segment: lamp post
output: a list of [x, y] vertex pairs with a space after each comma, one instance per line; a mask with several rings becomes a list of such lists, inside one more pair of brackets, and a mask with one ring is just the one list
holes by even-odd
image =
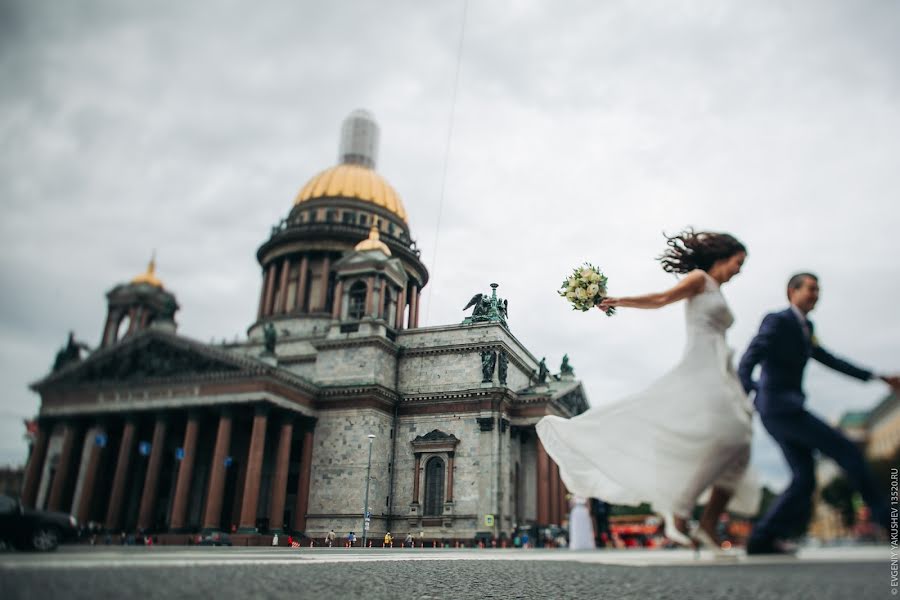
[[365, 491], [364, 511], [363, 532], [363, 542], [362, 547], [366, 548], [369, 520], [369, 510], [368, 506], [370, 474], [371, 468], [371, 462], [373, 442], [376, 436], [373, 434], [368, 434], [369, 445], [368, 460]]

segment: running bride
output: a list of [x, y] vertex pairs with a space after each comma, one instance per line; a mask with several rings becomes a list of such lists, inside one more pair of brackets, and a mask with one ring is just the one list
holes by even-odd
[[[685, 299], [688, 342], [681, 360], [673, 369], [639, 393], [591, 409], [571, 419], [547, 415], [536, 426], [542, 444], [559, 467], [560, 476], [574, 495], [599, 498], [609, 503], [634, 505], [647, 502], [664, 515], [666, 537], [684, 546], [719, 548], [715, 526], [725, 508], [744, 514], [756, 513], [761, 492], [748, 473], [751, 436], [751, 404], [734, 372], [724, 334], [735, 320], [719, 288], [739, 273], [747, 255], [745, 247], [730, 234], [698, 232], [689, 229], [667, 239], [668, 248], [659, 260], [665, 272], [685, 275], [676, 286], [664, 292], [628, 297], [606, 297], [596, 306], [605, 313], [612, 308], [659, 308]], [[707, 496], [705, 511], [696, 531], [688, 531], [688, 521], [701, 495]]]

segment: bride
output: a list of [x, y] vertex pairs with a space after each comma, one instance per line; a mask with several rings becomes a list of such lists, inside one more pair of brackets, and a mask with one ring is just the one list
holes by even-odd
[[[604, 311], [611, 307], [655, 309], [686, 299], [687, 343], [682, 359], [673, 369], [639, 393], [591, 409], [571, 419], [547, 415], [537, 425], [537, 432], [546, 450], [559, 467], [561, 478], [574, 495], [600, 498], [610, 503], [634, 505], [647, 502], [665, 516], [667, 538], [682, 545], [718, 548], [715, 525], [725, 508], [750, 515], [757, 511], [761, 491], [746, 473], [750, 455], [752, 407], [734, 372], [724, 334], [735, 320], [719, 288], [739, 273], [747, 255], [745, 247], [729, 233], [696, 232], [689, 229], [667, 239], [668, 249], [659, 259], [665, 272], [685, 275], [677, 285], [664, 292], [628, 297], [608, 297], [598, 307]], [[686, 524], [704, 491], [709, 495], [698, 529], [689, 533]]]

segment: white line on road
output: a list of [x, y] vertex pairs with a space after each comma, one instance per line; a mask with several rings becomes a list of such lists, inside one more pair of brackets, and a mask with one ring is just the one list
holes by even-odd
[[500, 550], [472, 551], [447, 549], [441, 550], [387, 550], [373, 549], [333, 550], [294, 550], [283, 548], [212, 549], [205, 551], [161, 547], [152, 549], [102, 550], [66, 550], [52, 555], [10, 554], [0, 557], [0, 570], [19, 570], [188, 567], [248, 565], [302, 565], [365, 562], [450, 561], [522, 561], [565, 562], [640, 567], [678, 566], [682, 567], [756, 565], [834, 562], [881, 562], [889, 553], [886, 547], [865, 547], [812, 549], [801, 551], [797, 557], [771, 556], [747, 556], [741, 551], [722, 559], [704, 551], [698, 557], [690, 550], [645, 551], [639, 550], [604, 550], [577, 552], [558, 550]]

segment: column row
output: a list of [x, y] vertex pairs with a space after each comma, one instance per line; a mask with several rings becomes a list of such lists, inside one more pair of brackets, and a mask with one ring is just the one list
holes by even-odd
[[[329, 289], [332, 284], [331, 259], [327, 256], [321, 259], [311, 261], [307, 256], [297, 257], [286, 257], [272, 261], [264, 270], [257, 320], [271, 316], [312, 312], [328, 312], [335, 318], [340, 318], [342, 297], [348, 290], [343, 288], [339, 280], [335, 285], [331, 306], [328, 305]], [[396, 328], [417, 328], [419, 323], [420, 287], [411, 283], [408, 288], [400, 290], [395, 318]], [[378, 283], [377, 295], [374, 278], [368, 277], [364, 313], [384, 315], [387, 283], [383, 280]], [[405, 324], [403, 316], [408, 305], [409, 310]], [[372, 304], [377, 296], [379, 306]]]
[[[185, 531], [188, 527], [188, 511], [193, 504], [194, 524], [201, 509], [199, 523], [203, 530], [218, 530], [222, 525], [226, 486], [232, 451], [244, 452], [232, 445], [234, 410], [220, 409], [214, 428], [215, 439], [210, 453], [209, 439], [200, 452], [202, 415], [197, 412], [186, 413], [182, 442], [176, 451], [177, 466], [162, 468], [168, 452], [174, 449], [165, 440], [176, 415], [159, 414], [154, 417], [151, 442], [138, 445], [138, 417], [126, 418], [116, 447], [106, 448], [107, 435], [104, 426], [93, 426], [85, 431], [73, 423], [59, 423], [55, 434], [62, 442], [54, 442], [53, 470], [47, 464], [51, 434], [46, 423], [39, 428], [26, 470], [21, 501], [30, 508], [37, 504], [42, 478], [50, 478], [41, 496], [49, 510], [70, 511], [84, 524], [98, 511], [107, 530], [117, 531], [129, 523], [140, 530], [159, 529], [164, 513], [168, 511], [167, 528], [172, 531]], [[264, 492], [268, 501], [269, 530], [279, 531], [283, 529], [287, 495], [294, 493], [293, 530], [304, 531], [308, 507], [313, 431], [308, 421], [296, 440], [299, 451], [296, 488], [288, 490], [292, 448], [298, 421], [291, 415], [282, 415], [274, 427], [276, 439], [270, 440], [269, 486]], [[266, 406], [260, 405], [254, 411], [246, 455], [241, 457], [240, 481], [231, 488], [238, 525], [243, 532], [256, 531], [270, 414]], [[208, 457], [208, 469], [201, 469], [201, 481], [196, 481], [198, 455]], [[136, 450], [147, 457], [146, 462], [134, 462]], [[97, 499], [108, 500], [105, 505], [94, 505]], [[156, 507], [161, 500], [171, 504]], [[164, 487], [160, 490], [161, 473]], [[74, 495], [71, 490], [76, 479]]]
[[542, 525], [553, 524], [559, 524], [568, 519], [569, 508], [567, 498], [568, 492], [560, 477], [557, 464], [550, 458], [538, 437], [536, 437], [537, 457], [536, 465], [537, 501], [537, 522]]

